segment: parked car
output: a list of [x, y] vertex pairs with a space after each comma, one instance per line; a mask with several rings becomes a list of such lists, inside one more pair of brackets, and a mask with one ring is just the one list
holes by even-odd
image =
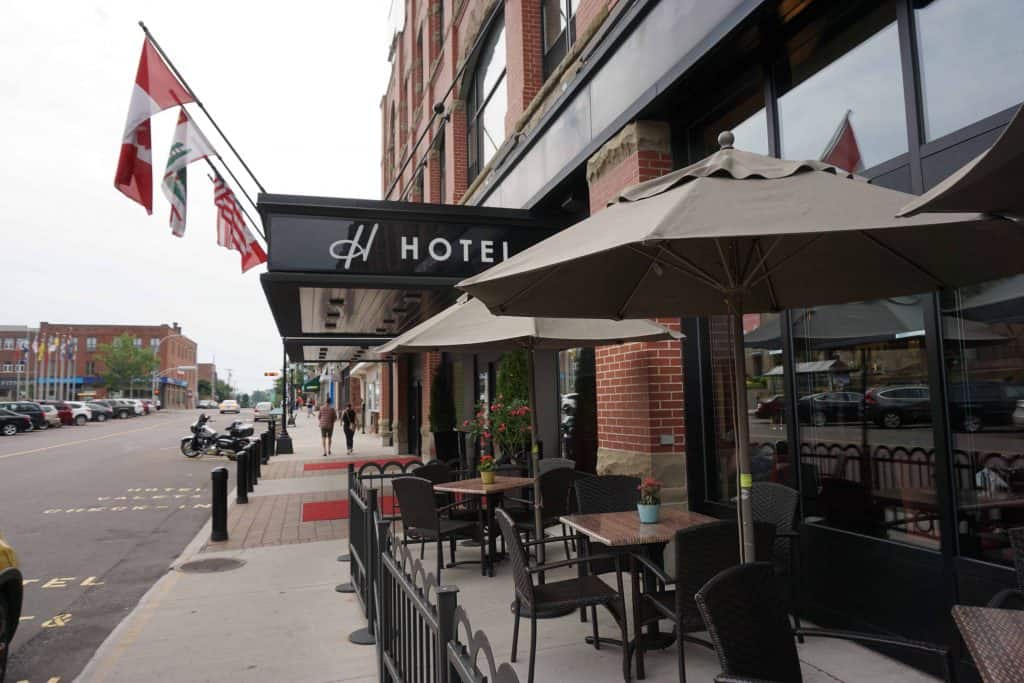
[[269, 421], [270, 417], [270, 412], [273, 407], [271, 402], [258, 402], [254, 408], [254, 422], [262, 420]]
[[32, 427], [31, 417], [5, 409], [0, 408], [0, 434], [7, 436], [12, 436], [20, 432], [30, 431]]
[[784, 413], [784, 394], [777, 394], [765, 399], [759, 399], [755, 411], [755, 416], [761, 419], [768, 419], [781, 417]]
[[47, 404], [41, 404], [40, 406], [46, 418], [49, 427], [59, 428], [63, 424], [60, 416], [57, 410], [54, 406]]
[[92, 410], [84, 403], [76, 401], [66, 401], [67, 405], [71, 408], [74, 424], [81, 426], [93, 420]]
[[62, 425], [74, 425], [74, 418], [72, 409], [64, 400], [42, 400], [38, 402], [42, 405], [51, 405], [56, 409], [61, 421]]
[[91, 420], [97, 422], [104, 422], [109, 419], [112, 419], [114, 415], [113, 409], [108, 405], [92, 401], [85, 402], [85, 404], [92, 414]]
[[217, 409], [218, 405], [216, 401], [206, 399], [200, 400], [197, 404], [197, 408], [202, 409]]
[[240, 413], [240, 407], [238, 402], [234, 400], [228, 399], [221, 402], [218, 408], [220, 413], [223, 414], [231, 412], [234, 413]]
[[839, 391], [841, 392], [825, 392], [802, 397], [798, 402], [798, 412], [801, 422], [812, 424], [818, 427], [822, 427], [830, 423], [855, 422], [863, 419], [864, 411], [865, 397], [857, 392]]
[[145, 406], [140, 399], [129, 398], [125, 399], [120, 399], [132, 406], [135, 415], [143, 415], [147, 413]]
[[17, 556], [12, 548], [0, 534], [0, 683], [4, 680], [9, 648], [17, 630], [21, 616], [23, 592], [23, 578], [18, 566]]
[[124, 399], [110, 399], [116, 415], [119, 419], [124, 419], [136, 416], [136, 409], [135, 405]]
[[885, 428], [897, 428], [909, 424], [930, 422], [930, 413], [931, 409], [929, 388], [925, 385], [894, 385], [868, 389], [865, 395], [865, 403], [867, 407], [867, 419]]
[[11, 411], [29, 416], [31, 418], [33, 429], [45, 430], [49, 427], [49, 423], [41, 407], [38, 403], [27, 401], [19, 401], [15, 402], [4, 402], [0, 403], [0, 407]]
[[149, 414], [155, 412], [159, 409], [156, 402], [152, 399], [147, 399], [143, 398], [145, 399], [140, 399], [144, 406], [146, 410], [146, 414]]
[[970, 433], [976, 432], [987, 426], [1008, 426], [1016, 424], [1014, 416], [1017, 410], [1019, 401], [1024, 400], [1024, 386], [1005, 382], [988, 380], [982, 381], [951, 383], [948, 394], [951, 421], [953, 429]]

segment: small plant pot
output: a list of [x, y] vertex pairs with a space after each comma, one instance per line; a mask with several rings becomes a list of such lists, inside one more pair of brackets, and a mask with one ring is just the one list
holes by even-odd
[[495, 483], [495, 476], [496, 474], [494, 470], [490, 471], [480, 472], [480, 476], [483, 484], [487, 485]]
[[648, 524], [653, 524], [659, 522], [660, 518], [660, 504], [655, 504], [651, 505], [638, 503], [637, 508], [641, 523]]

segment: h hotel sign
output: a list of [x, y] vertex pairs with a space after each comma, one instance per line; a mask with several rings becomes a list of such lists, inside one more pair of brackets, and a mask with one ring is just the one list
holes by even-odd
[[340, 204], [312, 213], [307, 205], [301, 213], [276, 211], [272, 202], [277, 196], [261, 197], [260, 204], [270, 243], [268, 265], [270, 271], [375, 275], [466, 277], [483, 271], [549, 236], [553, 231], [541, 227], [529, 213], [523, 211], [442, 205], [431, 205], [359, 200], [325, 200], [318, 198], [281, 198], [298, 201], [314, 199], [321, 202], [336, 202]]

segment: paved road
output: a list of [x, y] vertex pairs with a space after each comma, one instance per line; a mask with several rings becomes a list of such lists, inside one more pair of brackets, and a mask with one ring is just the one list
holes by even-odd
[[[218, 458], [187, 459], [179, 454], [176, 445], [198, 413], [190, 412], [167, 413], [0, 438], [0, 529], [19, 555], [26, 585], [22, 620], [13, 645], [7, 682], [54, 683], [71, 681], [110, 632], [163, 573], [210, 516], [209, 471], [226, 460]], [[217, 428], [229, 421], [219, 418]]]

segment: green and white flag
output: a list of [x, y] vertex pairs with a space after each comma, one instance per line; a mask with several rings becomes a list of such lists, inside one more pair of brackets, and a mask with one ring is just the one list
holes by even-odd
[[217, 156], [216, 152], [205, 136], [188, 116], [182, 106], [179, 116], [162, 183], [162, 190], [171, 205], [170, 224], [174, 235], [180, 237], [184, 235], [186, 223], [186, 205], [187, 187], [186, 166], [190, 163], [211, 156]]

